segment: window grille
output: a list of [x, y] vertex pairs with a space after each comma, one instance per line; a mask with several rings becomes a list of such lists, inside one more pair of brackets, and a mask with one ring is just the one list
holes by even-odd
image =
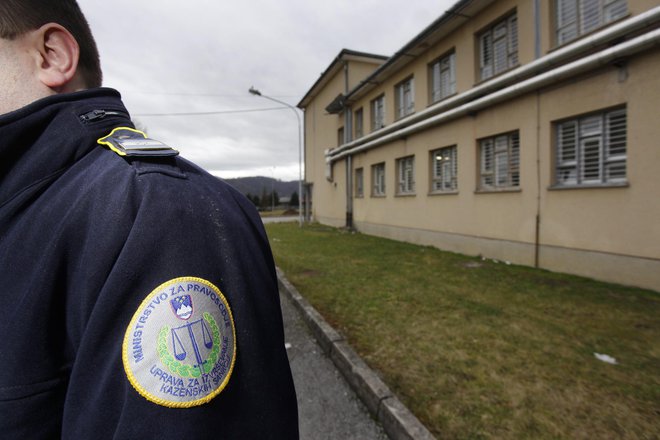
[[364, 122], [363, 119], [363, 109], [361, 108], [355, 112], [355, 137], [356, 139], [361, 137], [364, 135], [363, 126]]
[[364, 193], [364, 172], [363, 168], [359, 168], [355, 170], [355, 197], [359, 197], [357, 198], [363, 197]]
[[557, 135], [555, 181], [559, 185], [582, 185], [626, 182], [626, 152], [627, 122], [626, 109], [618, 109], [612, 111], [589, 115], [557, 124]]
[[414, 169], [414, 156], [403, 158], [397, 160], [399, 180], [398, 183], [398, 194], [410, 194], [415, 192]]
[[518, 65], [518, 41], [517, 18], [515, 14], [496, 23], [478, 37], [479, 44], [480, 64], [480, 78], [484, 80]]
[[519, 172], [519, 159], [520, 149], [518, 132], [506, 134], [480, 140], [481, 171], [480, 169], [480, 189], [493, 189], [513, 187], [519, 187], [520, 183]]
[[381, 163], [372, 166], [372, 196], [385, 196], [385, 163]]
[[414, 93], [413, 78], [411, 77], [396, 86], [395, 89], [396, 102], [397, 120], [410, 114], [414, 113]]
[[375, 99], [371, 102], [372, 124], [372, 130], [377, 130], [384, 127], [385, 113], [385, 108], [384, 110], [385, 102], [384, 94]]
[[437, 149], [431, 153], [432, 157], [432, 179], [431, 192], [438, 192], [453, 191], [457, 190], [457, 151], [456, 146]]
[[436, 102], [449, 96], [456, 93], [455, 52], [436, 61], [430, 66], [431, 76], [431, 101]]
[[613, 21], [623, 17], [628, 13], [627, 4], [627, 0], [555, 0], [556, 27], [556, 34], [557, 44], [561, 45], [577, 38], [581, 35], [588, 33]]

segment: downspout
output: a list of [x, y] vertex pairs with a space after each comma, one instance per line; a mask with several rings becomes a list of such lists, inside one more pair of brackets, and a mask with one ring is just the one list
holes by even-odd
[[534, 0], [534, 39], [535, 55], [535, 59], [539, 59], [541, 56], [541, 4], [541, 0]]
[[[352, 194], [353, 182], [353, 157], [349, 154], [346, 158], [346, 216], [345, 225], [346, 229], [351, 230], [353, 229], [353, 198]], [[349, 143], [352, 139], [352, 113], [350, 108], [345, 107], [343, 112], [344, 116], [344, 133], [343, 144]], [[344, 61], [344, 76], [345, 94], [348, 94], [349, 88], [349, 73], [348, 62]]]
[[535, 224], [534, 260], [534, 267], [539, 268], [540, 240], [541, 208], [541, 192], [542, 188], [541, 179], [541, 150], [540, 146], [541, 138], [540, 106], [541, 102], [540, 95], [540, 90], [537, 90], [536, 95], [536, 117], [537, 121], [536, 134], [536, 163], [537, 185], [536, 215]]

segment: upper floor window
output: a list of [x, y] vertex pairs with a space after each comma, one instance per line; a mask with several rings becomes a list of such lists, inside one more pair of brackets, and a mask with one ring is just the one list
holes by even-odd
[[627, 121], [626, 108], [599, 113], [565, 121], [556, 125], [556, 156], [555, 179], [557, 185], [582, 185], [626, 182], [626, 155]]
[[627, 0], [555, 0], [556, 24], [556, 34], [557, 44], [560, 45], [575, 39], [610, 22], [625, 16], [627, 13]]
[[500, 135], [480, 140], [480, 189], [485, 190], [506, 188], [519, 186], [519, 134], [517, 131], [512, 133]]
[[457, 190], [457, 146], [452, 146], [439, 149], [431, 152], [432, 175], [431, 192], [444, 192]]
[[413, 76], [395, 86], [396, 117], [398, 119], [414, 113], [414, 89]]
[[455, 53], [452, 53], [435, 61], [429, 66], [430, 72], [430, 84], [431, 102], [434, 103], [456, 93]]
[[358, 198], [362, 198], [364, 195], [364, 172], [363, 168], [357, 168], [355, 171], [355, 197]]
[[414, 156], [411, 156], [403, 158], [397, 160], [398, 176], [398, 181], [397, 194], [401, 195], [414, 194], [415, 190], [414, 171]]
[[338, 130], [337, 135], [337, 145], [340, 146], [344, 144], [345, 142], [345, 138], [344, 127], [340, 127]]
[[499, 21], [478, 36], [480, 75], [480, 79], [484, 80], [518, 65], [518, 41], [517, 18], [515, 13]]
[[363, 136], [364, 134], [364, 125], [363, 108], [357, 109], [354, 116], [355, 120], [354, 124], [355, 130], [355, 139], [357, 139]]
[[380, 164], [373, 165], [371, 170], [372, 172], [372, 196], [385, 196], [385, 163], [378, 163]]
[[371, 101], [371, 125], [372, 131], [374, 131], [384, 127], [385, 123], [385, 97], [386, 96], [382, 95], [377, 98]]

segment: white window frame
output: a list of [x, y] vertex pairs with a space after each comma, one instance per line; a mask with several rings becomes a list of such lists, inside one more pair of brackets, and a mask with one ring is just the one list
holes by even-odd
[[586, 186], [627, 183], [627, 108], [618, 108], [613, 110], [609, 110], [582, 116], [563, 121], [556, 124], [556, 140], [555, 185], [559, 187]]
[[371, 169], [372, 179], [372, 186], [371, 197], [383, 197], [386, 195], [385, 176], [385, 163], [383, 162], [378, 164], [372, 165]]
[[384, 94], [371, 101], [371, 125], [372, 131], [374, 131], [384, 127], [385, 125], [385, 98]]
[[485, 80], [512, 68], [518, 65], [518, 37], [517, 14], [514, 13], [495, 23], [486, 30], [482, 32], [478, 35], [480, 79]]
[[408, 195], [415, 194], [415, 165], [414, 156], [407, 156], [396, 160], [397, 168], [397, 195]]
[[625, 17], [628, 13], [627, 0], [555, 0], [554, 4], [555, 8], [555, 33], [557, 45], [562, 45], [618, 19]]
[[364, 197], [364, 168], [360, 167], [360, 168], [355, 169], [355, 196], [356, 198], [360, 198]]
[[431, 152], [431, 193], [455, 192], [458, 190], [457, 181], [457, 145], [437, 149]]
[[414, 78], [411, 76], [395, 86], [395, 96], [396, 114], [396, 118], [399, 119], [414, 113]]
[[511, 188], [519, 188], [520, 184], [520, 140], [519, 131], [507, 133], [479, 140], [480, 174], [479, 189], [483, 191], [504, 189]]
[[456, 72], [455, 51], [438, 59], [429, 66], [430, 74], [430, 100], [432, 104], [446, 98], [456, 93]]

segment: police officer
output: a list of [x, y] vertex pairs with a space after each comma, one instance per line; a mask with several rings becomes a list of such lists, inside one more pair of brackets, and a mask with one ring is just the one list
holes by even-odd
[[4, 439], [258, 439], [298, 437], [296, 397], [285, 349], [274, 267], [265, 232], [252, 204], [230, 187], [179, 156], [177, 151], [135, 129], [117, 91], [102, 88], [97, 50], [87, 24], [75, 0], [0, 0], [0, 437]]

